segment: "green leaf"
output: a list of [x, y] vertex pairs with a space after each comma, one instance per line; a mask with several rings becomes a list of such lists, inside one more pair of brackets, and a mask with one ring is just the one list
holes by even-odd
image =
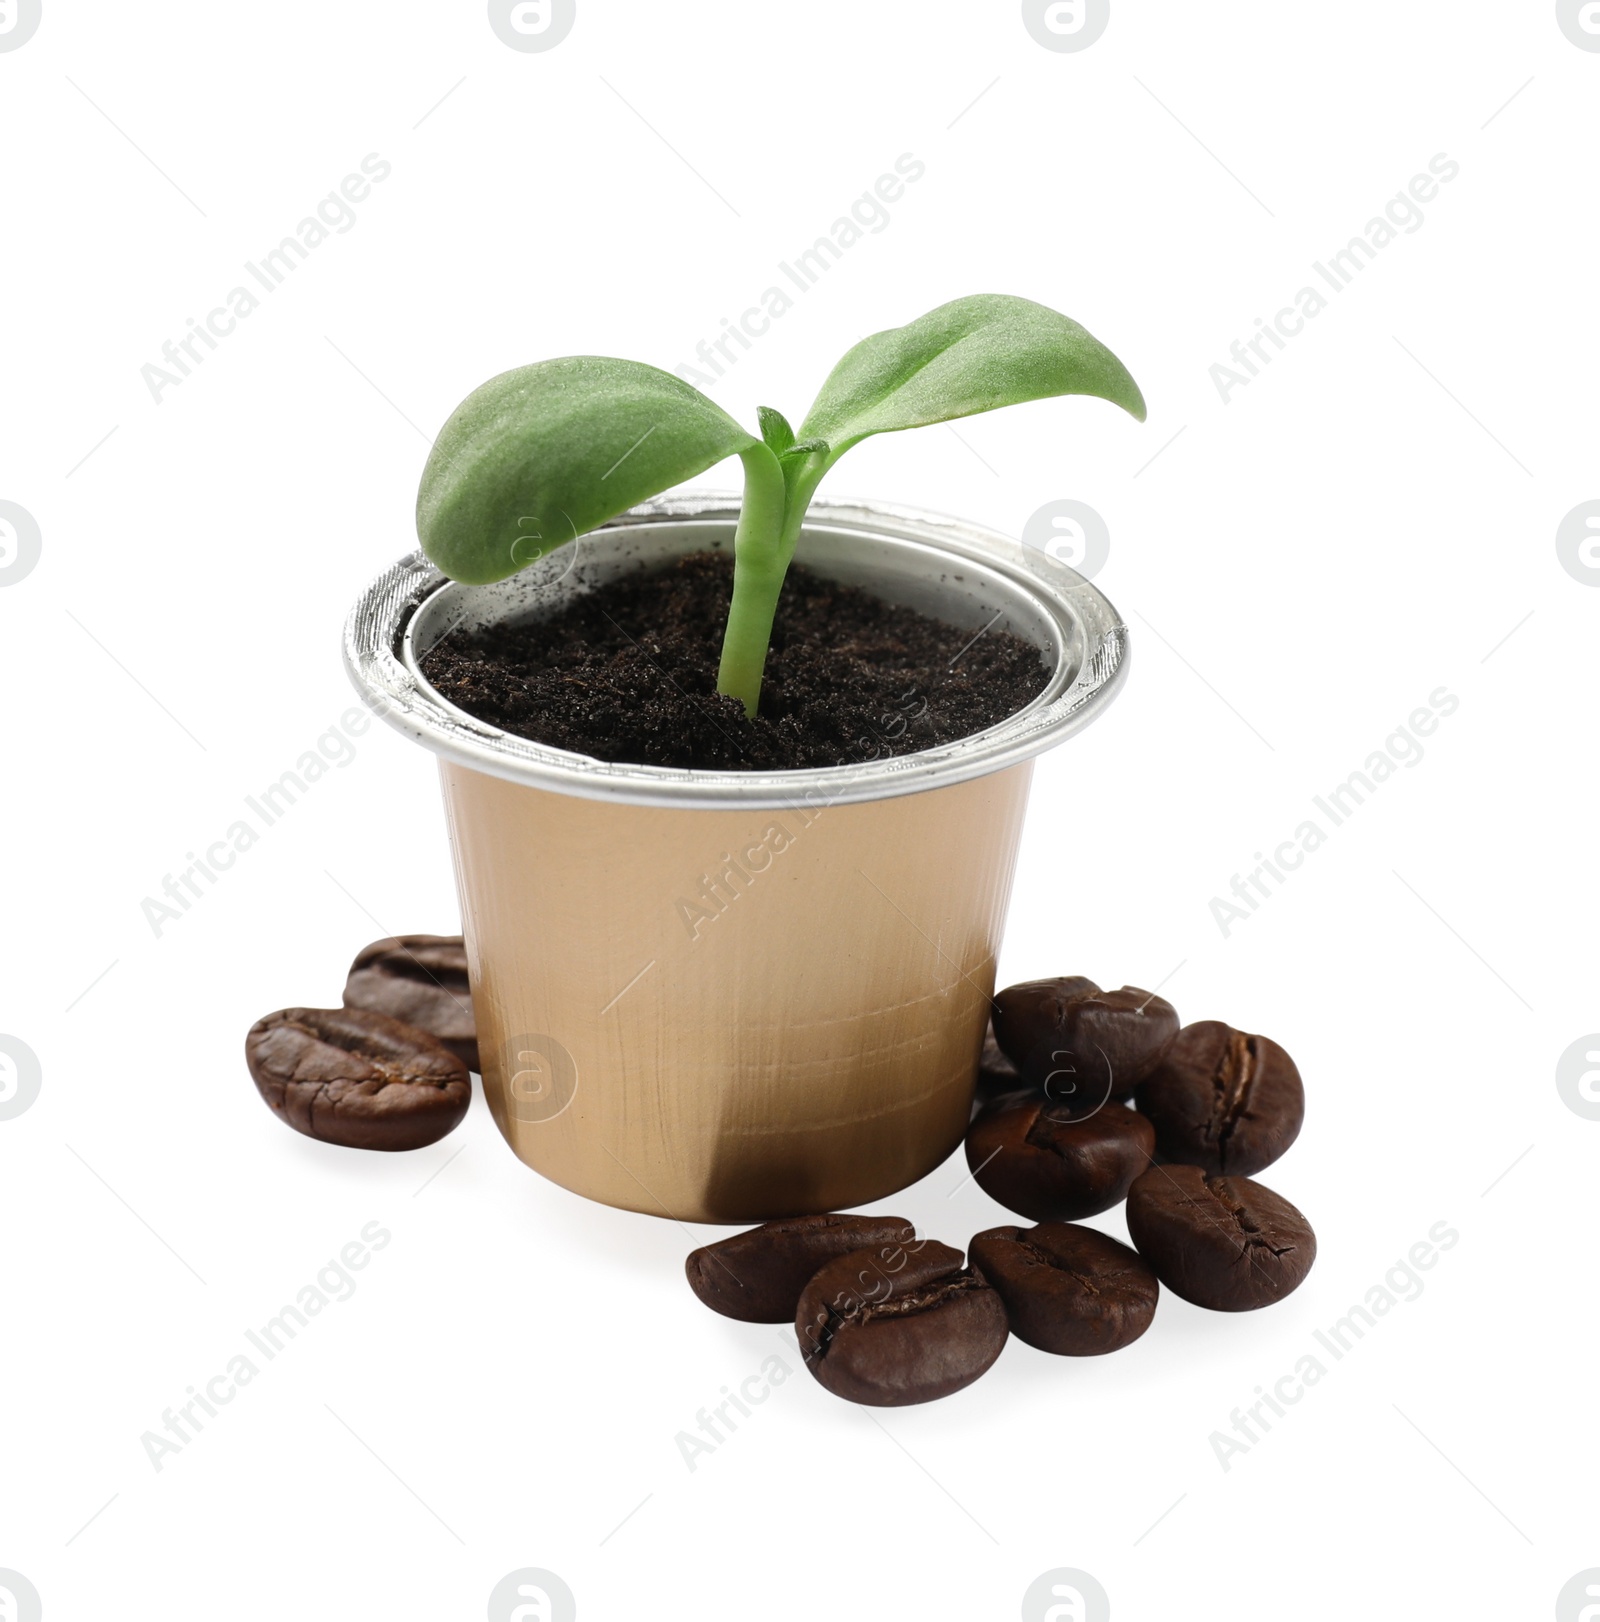
[[1090, 394], [1117, 404], [1142, 421], [1147, 413], [1140, 389], [1118, 358], [1075, 321], [1032, 301], [1005, 295], [974, 295], [945, 304], [908, 325], [873, 335], [850, 349], [829, 376], [799, 431], [803, 439], [821, 436], [832, 446], [831, 461], [865, 437], [952, 420], [1025, 401], [1067, 394]]
[[759, 406], [758, 418], [764, 442], [775, 455], [781, 456], [794, 445], [795, 437], [793, 429], [783, 414], [774, 408]]
[[762, 443], [691, 385], [665, 371], [623, 359], [570, 357], [533, 364], [495, 377], [468, 396], [445, 424], [426, 463], [417, 502], [417, 528], [424, 552], [448, 577], [480, 585], [504, 578], [636, 504], [699, 474], [730, 455], [745, 453]]

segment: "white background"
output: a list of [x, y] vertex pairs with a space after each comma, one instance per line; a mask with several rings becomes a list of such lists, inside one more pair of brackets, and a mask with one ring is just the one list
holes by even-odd
[[[0, 343], [0, 493], [39, 522], [39, 567], [0, 592], [0, 677], [8, 694], [0, 1027], [40, 1056], [39, 1101], [0, 1127], [0, 1565], [30, 1578], [49, 1618], [475, 1618], [514, 1567], [559, 1572], [586, 1617], [1016, 1616], [1027, 1585], [1054, 1566], [1092, 1572], [1119, 1619], [1550, 1614], [1563, 1583], [1600, 1560], [1595, 1494], [1593, 1177], [1600, 1130], [1557, 1095], [1557, 1058], [1600, 1022], [1592, 923], [1596, 592], [1560, 567], [1556, 526], [1597, 489], [1594, 175], [1600, 56], [1568, 42], [1550, 5], [1118, 1], [1105, 36], [1082, 53], [1044, 50], [1011, 5], [581, 1], [571, 36], [547, 54], [502, 45], [478, 4], [45, 4], [38, 35], [0, 60], [4, 323]], [[1134, 670], [1108, 717], [1041, 763], [1001, 972], [1162, 986], [1187, 1020], [1218, 1016], [1286, 1043], [1309, 1084], [1305, 1134], [1268, 1176], [1319, 1228], [1318, 1267], [1291, 1300], [1258, 1315], [1209, 1315], [1168, 1295], [1147, 1338], [1107, 1360], [1054, 1360], [1014, 1341], [989, 1377], [947, 1402], [881, 1414], [844, 1406], [807, 1379], [780, 1332], [716, 1319], [691, 1298], [680, 1267], [704, 1231], [590, 1205], [520, 1167], [478, 1103], [457, 1135], [416, 1155], [363, 1157], [290, 1134], [265, 1112], [241, 1061], [249, 1022], [283, 1004], [337, 1000], [349, 956], [376, 934], [457, 927], [434, 765], [381, 726], [158, 939], [140, 906], [351, 708], [338, 631], [363, 583], [413, 545], [410, 506], [429, 437], [467, 390], [506, 366], [578, 351], [681, 364], [908, 151], [927, 173], [713, 391], [747, 422], [760, 402], [798, 413], [848, 344], [964, 292], [1009, 290], [1065, 309], [1118, 350], [1151, 401], [1146, 427], [1094, 401], [1053, 401], [860, 447], [827, 488], [949, 511], [1013, 534], [1047, 500], [1088, 501], [1111, 526], [1103, 586], [1134, 627]], [[140, 1440], [372, 1220], [393, 1241], [313, 1325], [158, 1473]], [[140, 373], [372, 152], [393, 174], [194, 374], [155, 403]], [[1224, 404], [1209, 373], [1441, 152], [1461, 173], [1271, 365]], [[1288, 882], [1225, 938], [1209, 907], [1442, 686], [1460, 708]], [[1440, 1221], [1460, 1242], [1272, 1431], [1223, 1470], [1209, 1441]], [[886, 1205], [950, 1242], [1005, 1219], [954, 1160]], [[777, 1349], [796, 1372], [692, 1472], [674, 1438]]]

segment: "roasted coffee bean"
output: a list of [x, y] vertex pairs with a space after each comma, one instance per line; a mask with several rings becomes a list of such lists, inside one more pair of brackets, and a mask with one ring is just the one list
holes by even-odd
[[1006, 1313], [998, 1293], [963, 1265], [961, 1252], [934, 1241], [861, 1250], [828, 1262], [806, 1285], [796, 1313], [796, 1329], [806, 1366], [826, 1389], [847, 1400], [874, 1406], [900, 1406], [934, 1400], [966, 1387], [984, 1373], [1000, 1355], [1008, 1335]]
[[1030, 1229], [1004, 1225], [976, 1235], [969, 1244], [969, 1263], [1002, 1296], [1013, 1335], [1043, 1351], [1068, 1356], [1098, 1355], [1122, 1349], [1141, 1336], [1153, 1320], [1159, 1293], [1156, 1272], [1133, 1249], [1092, 1228], [1052, 1221]]
[[1209, 1176], [1194, 1165], [1155, 1166], [1138, 1179], [1129, 1193], [1126, 1216], [1131, 1237], [1164, 1286], [1196, 1305], [1218, 1311], [1247, 1311], [1271, 1304], [1290, 1294], [1308, 1274], [1316, 1255], [1315, 1235], [1301, 1212], [1275, 1192], [1243, 1176]]
[[1036, 1222], [1073, 1221], [1102, 1212], [1123, 1200], [1132, 1182], [1150, 1165], [1156, 1133], [1147, 1119], [1118, 1102], [1087, 1114], [1039, 1099], [1004, 1099], [972, 1121], [966, 1139], [966, 1155], [976, 1181], [996, 1202]]
[[689, 1285], [703, 1304], [726, 1316], [748, 1322], [777, 1323], [793, 1321], [803, 1289], [824, 1264], [840, 1256], [871, 1247], [888, 1250], [914, 1242], [914, 1225], [894, 1216], [861, 1216], [833, 1213], [771, 1221], [690, 1253], [685, 1265]]
[[1212, 1174], [1252, 1175], [1275, 1162], [1297, 1138], [1304, 1118], [1304, 1092], [1298, 1069], [1285, 1049], [1267, 1038], [1246, 1034], [1217, 1021], [1205, 1021], [1182, 1028], [1153, 1072], [1138, 1086], [1136, 1105], [1155, 1125], [1158, 1155], [1169, 1161], [1195, 1165]]
[[1086, 977], [1061, 977], [1019, 983], [995, 993], [992, 1006], [992, 1026], [997, 1043], [1014, 1064], [1022, 1064], [1046, 1038], [1054, 1037], [1063, 1029], [1070, 1004], [1083, 996], [1099, 994], [1101, 987]]
[[376, 940], [361, 951], [352, 964], [343, 997], [345, 1005], [386, 1014], [433, 1035], [473, 1071], [481, 1070], [463, 938], [412, 935]]
[[994, 1025], [999, 1044], [1020, 1070], [1025, 1084], [1045, 1094], [1051, 1101], [1069, 1103], [1081, 1109], [1132, 1097], [1139, 1082], [1150, 1073], [1180, 1028], [1176, 1009], [1163, 999], [1133, 986], [1103, 993], [1086, 980], [1037, 981], [1001, 992], [995, 999]]
[[428, 1034], [381, 1013], [354, 1008], [326, 1009], [291, 1008], [268, 1015], [251, 1027], [246, 1044], [247, 1065], [264, 1099], [280, 1118], [309, 1137], [350, 1147], [393, 1151], [415, 1149], [437, 1141], [459, 1124], [471, 1101], [471, 1079], [464, 1063]]
[[987, 1103], [1001, 1096], [1022, 1090], [1024, 1086], [1020, 1073], [1000, 1048], [991, 1027], [987, 1032], [980, 1057], [976, 1086], [976, 1103]]

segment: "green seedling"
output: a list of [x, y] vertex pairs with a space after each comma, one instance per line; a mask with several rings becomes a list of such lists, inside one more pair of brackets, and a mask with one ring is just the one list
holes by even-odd
[[717, 686], [755, 716], [774, 616], [808, 506], [821, 480], [847, 450], [872, 435], [930, 425], [1048, 396], [1083, 394], [1111, 401], [1142, 421], [1146, 413], [1140, 389], [1118, 358], [1076, 322], [1037, 303], [1007, 295], [976, 295], [947, 303], [906, 326], [875, 334], [853, 347], [835, 367], [797, 432], [778, 410], [761, 407], [757, 437], [688, 383], [656, 368], [627, 360], [585, 356], [546, 360], [499, 375], [470, 394], [442, 429], [424, 469], [416, 513], [423, 551], [445, 575], [479, 585], [506, 578], [610, 519], [736, 454], [743, 461], [745, 489], [734, 541], [734, 580]]

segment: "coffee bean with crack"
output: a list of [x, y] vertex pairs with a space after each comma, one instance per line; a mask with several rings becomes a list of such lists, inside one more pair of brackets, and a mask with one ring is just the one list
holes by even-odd
[[464, 1062], [428, 1034], [381, 1013], [354, 1008], [324, 1009], [291, 1008], [270, 1014], [251, 1027], [246, 1044], [247, 1065], [261, 1095], [277, 1116], [301, 1133], [331, 1144], [385, 1151], [411, 1150], [433, 1143], [458, 1126], [471, 1102], [471, 1079]]
[[997, 1203], [1036, 1222], [1074, 1221], [1105, 1211], [1123, 1200], [1135, 1178], [1150, 1165], [1156, 1136], [1150, 1121], [1118, 1102], [1086, 1114], [1036, 1098], [1004, 1099], [970, 1123], [966, 1140], [966, 1155], [975, 1180]]
[[804, 1286], [826, 1263], [842, 1255], [871, 1248], [888, 1250], [914, 1242], [914, 1225], [899, 1217], [829, 1213], [772, 1221], [692, 1252], [686, 1260], [687, 1279], [696, 1296], [715, 1312], [747, 1322], [776, 1323], [793, 1321]]
[[1019, 983], [997, 992], [992, 1003], [992, 1027], [998, 1045], [1014, 1064], [1022, 1064], [1046, 1037], [1053, 1037], [1063, 1028], [1071, 1003], [1085, 996], [1100, 993], [1099, 985], [1086, 977], [1058, 977]]
[[998, 1043], [1017, 1066], [1025, 1084], [1053, 1100], [1085, 1108], [1132, 1097], [1137, 1086], [1151, 1071], [1180, 1028], [1176, 1010], [1164, 999], [1134, 986], [1103, 993], [1090, 981], [1069, 979], [1028, 983], [1001, 991], [995, 999], [994, 1025]]
[[823, 1387], [846, 1400], [873, 1406], [902, 1406], [934, 1400], [952, 1394], [977, 1380], [998, 1358], [1009, 1334], [1005, 1309], [997, 1292], [963, 1264], [960, 1251], [929, 1240], [864, 1250], [829, 1261], [807, 1284], [796, 1311], [796, 1330], [806, 1366]]
[[1216, 1311], [1252, 1311], [1285, 1298], [1305, 1279], [1316, 1257], [1316, 1239], [1301, 1211], [1270, 1189], [1244, 1176], [1212, 1176], [1192, 1165], [1155, 1166], [1139, 1178], [1128, 1195], [1127, 1222], [1135, 1247], [1155, 1271], [1162, 1285], [1196, 1305]]
[[1269, 1166], [1287, 1150], [1299, 1134], [1304, 1118], [1304, 1092], [1300, 1074], [1289, 1053], [1270, 1039], [1238, 1031], [1219, 1021], [1206, 1021], [1184, 1027], [1136, 1094], [1137, 1107], [1155, 1125], [1158, 1156], [1169, 1161], [1195, 1165], [1212, 1174], [1251, 1175]]
[[409, 935], [378, 940], [363, 948], [352, 963], [343, 996], [344, 1005], [379, 1012], [421, 1029], [440, 1041], [472, 1070], [481, 1070], [464, 941], [460, 936]]
[[1155, 1271], [1134, 1250], [1096, 1229], [1053, 1221], [1031, 1228], [1000, 1226], [974, 1236], [969, 1247], [969, 1263], [1001, 1295], [1013, 1335], [1041, 1350], [1066, 1357], [1100, 1355], [1126, 1348], [1149, 1328], [1157, 1306], [1159, 1287]]

